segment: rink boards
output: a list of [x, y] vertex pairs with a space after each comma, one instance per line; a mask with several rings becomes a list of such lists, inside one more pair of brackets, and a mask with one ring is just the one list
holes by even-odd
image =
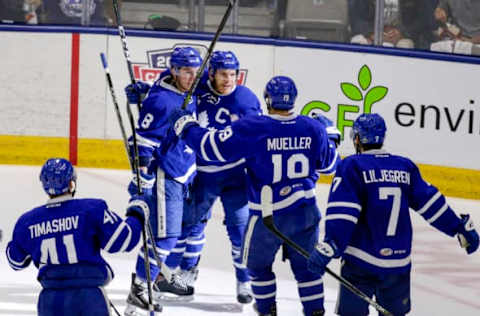
[[[465, 57], [452, 58], [448, 55], [366, 48], [355, 46], [286, 41], [246, 37], [224, 36], [215, 49], [235, 51], [241, 62], [241, 82], [253, 90], [261, 100], [266, 81], [274, 75], [287, 75], [295, 79], [299, 92], [297, 112], [309, 114], [319, 111], [334, 120], [346, 137], [339, 149], [343, 156], [353, 153], [353, 148], [348, 137], [353, 120], [361, 113], [376, 112], [381, 114], [387, 122], [386, 149], [393, 153], [409, 156], [420, 165], [426, 179], [436, 185], [448, 195], [467, 198], [480, 199], [479, 139], [480, 135], [480, 91], [477, 87], [480, 69], [476, 59]], [[109, 168], [129, 168], [118, 123], [100, 62], [99, 52], [106, 52], [124, 122], [129, 132], [125, 109], [123, 87], [130, 81], [119, 39], [114, 30], [100, 29], [84, 34], [85, 29], [27, 28], [0, 28], [0, 38], [5, 45], [0, 52], [0, 59], [5, 61], [0, 77], [4, 83], [0, 91], [0, 164], [41, 164], [47, 157], [61, 156], [76, 160], [79, 166]], [[134, 73], [138, 80], [153, 80], [168, 64], [169, 54], [176, 45], [193, 45], [204, 52], [210, 43], [206, 34], [146, 32], [127, 32]]]

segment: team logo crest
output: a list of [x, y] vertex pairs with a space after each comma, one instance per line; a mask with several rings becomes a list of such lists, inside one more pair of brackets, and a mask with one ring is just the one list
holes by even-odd
[[[146, 51], [147, 59], [147, 63], [132, 63], [132, 67], [135, 79], [152, 83], [157, 79], [162, 72], [169, 68], [170, 64], [169, 62], [171, 54], [176, 47], [182, 47], [189, 46], [198, 50], [203, 57], [207, 54], [208, 48], [202, 45], [185, 43], [178, 44], [175, 44], [173, 47], [169, 48]], [[246, 69], [240, 69], [237, 82], [238, 85], [243, 85], [246, 81], [248, 70]]]

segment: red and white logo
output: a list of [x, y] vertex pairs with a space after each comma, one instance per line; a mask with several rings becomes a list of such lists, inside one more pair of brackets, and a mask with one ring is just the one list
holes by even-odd
[[[169, 62], [171, 54], [176, 47], [182, 47], [189, 46], [198, 50], [202, 56], [205, 56], [208, 48], [202, 45], [194, 44], [183, 43], [177, 44], [170, 48], [147, 51], [147, 63], [132, 63], [132, 69], [136, 80], [152, 83], [159, 77], [162, 72], [169, 68]], [[246, 82], [248, 70], [246, 69], [240, 69], [237, 81], [237, 85], [244, 85]]]

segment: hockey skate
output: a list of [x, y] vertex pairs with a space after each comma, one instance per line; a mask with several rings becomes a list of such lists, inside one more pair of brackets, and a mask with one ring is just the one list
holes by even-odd
[[[127, 306], [124, 312], [124, 316], [138, 316], [149, 315], [148, 304], [148, 293], [146, 283], [141, 281], [136, 278], [136, 274], [133, 272], [132, 277], [131, 289], [126, 301], [127, 302]], [[162, 306], [157, 303], [153, 303], [154, 314], [162, 312]]]
[[188, 270], [181, 270], [178, 272], [178, 276], [183, 282], [189, 286], [194, 287], [194, 284], [198, 277], [199, 269], [195, 266]]
[[189, 301], [193, 300], [194, 288], [188, 285], [184, 280], [180, 278], [178, 274], [173, 274], [171, 279], [173, 280], [169, 281], [160, 273], [153, 287], [153, 296], [156, 301]]
[[250, 285], [250, 282], [243, 282], [237, 281], [237, 301], [242, 304], [247, 304], [253, 301], [253, 296]]
[[253, 307], [254, 311], [257, 312], [258, 316], [277, 316], [277, 312], [276, 305], [275, 303], [272, 304], [270, 308], [270, 312], [267, 314], [261, 314], [258, 310], [256, 302], [255, 304], [254, 302]]

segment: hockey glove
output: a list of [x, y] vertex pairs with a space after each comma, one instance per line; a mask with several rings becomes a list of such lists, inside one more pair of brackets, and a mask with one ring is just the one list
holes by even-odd
[[142, 194], [142, 195], [133, 195], [129, 202], [126, 213], [126, 216], [133, 216], [137, 218], [142, 224], [146, 221], [144, 220], [149, 218], [150, 211], [149, 207], [148, 202], [147, 202], [150, 197], [151, 196], [147, 195]]
[[[142, 189], [142, 193], [145, 195], [152, 195], [152, 192], [155, 181], [155, 175], [151, 174], [145, 174], [142, 172], [140, 172], [140, 185]], [[128, 191], [129, 193], [132, 197], [138, 194], [137, 183], [137, 179], [136, 174], [133, 174], [133, 177], [128, 187]]]
[[341, 139], [341, 133], [338, 129], [329, 118], [326, 117], [321, 114], [316, 114], [312, 117], [324, 125], [327, 133], [328, 138], [334, 142], [337, 147], [339, 146]]
[[179, 109], [175, 109], [172, 113], [169, 118], [171, 126], [172, 126], [175, 133], [178, 137], [182, 137], [182, 134], [190, 127], [194, 125], [198, 125], [198, 121], [196, 119], [192, 114], [192, 113], [186, 110]]
[[457, 238], [459, 242], [461, 247], [466, 249], [467, 254], [471, 254], [477, 250], [479, 246], [479, 236], [475, 228], [472, 220], [469, 215], [461, 214], [461, 224], [458, 229]]
[[328, 241], [318, 242], [308, 260], [307, 265], [308, 269], [312, 272], [322, 275], [325, 273], [325, 269], [328, 264], [332, 258], [336, 258], [339, 257], [338, 248], [333, 240]]
[[138, 104], [136, 103], [142, 102], [151, 87], [148, 83], [140, 81], [139, 81], [134, 84], [130, 84], [125, 87], [125, 91], [128, 101], [133, 104]]

